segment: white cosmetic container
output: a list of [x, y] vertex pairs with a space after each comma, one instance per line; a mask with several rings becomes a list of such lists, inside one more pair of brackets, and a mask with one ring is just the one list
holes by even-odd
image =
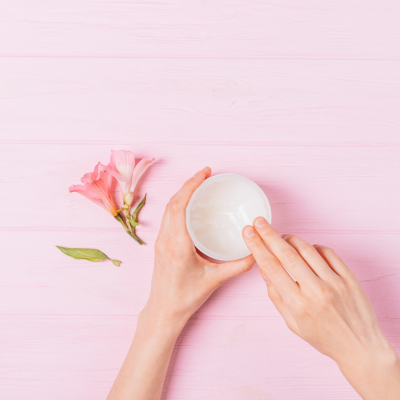
[[251, 253], [248, 249], [242, 237], [242, 230], [244, 226], [253, 224], [254, 219], [259, 216], [263, 216], [271, 224], [271, 210], [269, 202], [263, 190], [255, 183], [244, 176], [233, 174], [219, 174], [206, 179], [194, 193], [191, 198], [186, 210], [186, 222], [189, 233], [196, 247], [204, 254], [214, 259], [227, 261], [243, 258]]

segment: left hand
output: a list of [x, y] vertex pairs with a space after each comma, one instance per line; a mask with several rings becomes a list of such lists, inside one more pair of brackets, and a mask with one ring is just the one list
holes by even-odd
[[207, 167], [197, 173], [189, 179], [167, 205], [155, 247], [155, 259], [150, 296], [146, 305], [139, 315], [135, 336], [127, 356], [107, 399], [112, 400], [160, 400], [163, 384], [174, 345], [181, 330], [190, 317], [208, 298], [214, 290], [231, 278], [251, 269], [255, 261], [252, 255], [240, 260], [218, 264], [204, 259], [197, 252], [186, 227], [186, 208], [192, 195], [205, 179], [211, 175], [211, 170]]
[[185, 183], [181, 189], [171, 199], [167, 206], [163, 217], [159, 234], [155, 244], [155, 262], [150, 297], [143, 312], [152, 319], [161, 317], [164, 322], [174, 321], [182, 326], [201, 306], [217, 288], [231, 278], [250, 270], [255, 262], [252, 255], [239, 260], [222, 263], [215, 263], [202, 258], [197, 251], [189, 234], [186, 225], [186, 208], [193, 193], [201, 184], [206, 179], [211, 176], [211, 169], [207, 167], [197, 173]]

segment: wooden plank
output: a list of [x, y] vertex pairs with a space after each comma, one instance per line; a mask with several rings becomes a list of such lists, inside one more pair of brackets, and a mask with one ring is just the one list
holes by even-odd
[[[156, 233], [150, 237], [146, 245], [139, 247], [125, 232], [105, 231], [81, 232], [57, 231], [0, 231], [3, 265], [0, 271], [0, 292], [3, 300], [0, 304], [0, 315], [54, 315], [121, 316], [136, 317], [146, 303], [149, 294], [153, 263], [153, 247]], [[400, 243], [400, 234], [366, 233], [362, 234], [309, 232], [298, 235], [313, 244], [318, 243], [332, 247], [356, 273], [371, 300], [379, 318], [386, 319], [400, 318], [399, 295], [397, 288], [400, 284], [400, 256], [398, 250]], [[250, 272], [230, 281], [218, 290], [198, 313], [196, 317], [205, 320], [242, 319], [249, 320], [276, 317], [276, 311], [268, 299], [266, 289], [256, 265]], [[98, 248], [110, 256], [122, 261], [121, 267], [117, 268], [110, 262], [93, 263], [71, 259], [60, 252], [54, 245]]]
[[[105, 398], [127, 351], [135, 329], [137, 317], [148, 297], [153, 261], [153, 247], [166, 202], [194, 171], [210, 164], [214, 173], [235, 172], [252, 178], [266, 191], [272, 205], [274, 227], [281, 233], [295, 233], [312, 243], [321, 243], [334, 248], [358, 276], [373, 305], [383, 332], [399, 351], [400, 219], [398, 211], [400, 160], [400, 32], [398, 25], [400, 2], [393, 0], [306, 1], [210, 0], [191, 2], [180, 0], [140, 1], [76, 0], [41, 1], [3, 0], [0, 4], [0, 238], [1, 246], [0, 295], [0, 398], [10, 400], [34, 399], [87, 400]], [[227, 283], [193, 316], [177, 341], [162, 400], [317, 400], [359, 399], [333, 363], [290, 332], [269, 300], [257, 266], [252, 271]], [[137, 191], [137, 198], [149, 193], [138, 232], [147, 244], [139, 248], [107, 213], [78, 195], [66, 190], [99, 161], [107, 162], [111, 149], [132, 149], [138, 158], [152, 154], [159, 160], [146, 174]], [[107, 262], [97, 264], [66, 258], [54, 245], [95, 247], [122, 261], [120, 269]]]
[[327, 0], [322, 3], [317, 0], [305, 0], [300, 3], [295, 0], [287, 0], [276, 2], [269, 0], [259, 1], [227, 0], [192, 2], [182, 0], [140, 1], [71, 0], [46, 1], [33, 3], [22, 0], [3, 0], [0, 7], [0, 21], [2, 28], [0, 39], [0, 55], [63, 56], [101, 57], [108, 56], [131, 57], [239, 57], [374, 58], [400, 58], [400, 33], [398, 28], [399, 2], [395, 0], [353, 0], [343, 1]]
[[141, 198], [147, 191], [149, 200], [141, 215], [143, 226], [139, 230], [145, 240], [154, 239], [166, 204], [170, 198], [193, 173], [207, 165], [212, 166], [214, 174], [230, 172], [244, 175], [258, 183], [263, 189], [271, 201], [274, 226], [281, 232], [327, 231], [346, 232], [376, 231], [399, 233], [400, 215], [397, 211], [400, 189], [397, 183], [400, 177], [400, 147], [254, 146], [239, 146], [226, 144], [221, 146], [156, 143], [139, 143], [133, 146], [87, 145], [3, 145], [0, 167], [4, 174], [0, 177], [1, 198], [0, 219], [0, 229], [32, 230], [39, 229], [49, 230], [94, 231], [100, 229], [121, 231], [120, 225], [106, 212], [77, 193], [68, 194], [68, 187], [72, 184], [77, 184], [83, 174], [91, 171], [97, 162], [108, 163], [110, 150], [122, 148], [134, 150], [138, 158], [148, 155], [157, 157], [158, 162], [147, 171], [138, 189], [137, 198]]
[[400, 117], [398, 112], [400, 105], [400, 61], [235, 60], [189, 59], [128, 59], [2, 58], [0, 65], [0, 140], [13, 143], [28, 142], [92, 143], [129, 144], [139, 141], [154, 142], [182, 142], [221, 144], [234, 142], [241, 146], [249, 144], [329, 145], [400, 146]]
[[[243, 399], [284, 400], [295, 399], [306, 400], [312, 399], [331, 400], [341, 399], [354, 400], [359, 398], [340, 373], [334, 362], [319, 353], [306, 343], [289, 331], [280, 317], [255, 320], [215, 320], [208, 322], [192, 319], [185, 328], [177, 342], [168, 374], [163, 399], [202, 399], [213, 400], [226, 399], [239, 400]], [[13, 400], [27, 398], [48, 398], [86, 400], [105, 398], [128, 349], [136, 324], [135, 317], [113, 317], [65, 316], [61, 317], [9, 316], [1, 318], [0, 337], [3, 349], [0, 361], [0, 381], [2, 397]]]

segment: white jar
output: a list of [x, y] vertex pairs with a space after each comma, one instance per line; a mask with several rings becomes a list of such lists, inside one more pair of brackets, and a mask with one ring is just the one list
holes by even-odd
[[196, 247], [204, 254], [214, 259], [228, 261], [242, 258], [250, 254], [242, 237], [242, 230], [244, 226], [253, 224], [254, 219], [259, 216], [263, 216], [271, 224], [271, 210], [269, 202], [263, 190], [255, 183], [246, 177], [235, 174], [219, 174], [206, 179], [194, 193], [191, 198], [186, 210], [186, 222], [189, 233]]

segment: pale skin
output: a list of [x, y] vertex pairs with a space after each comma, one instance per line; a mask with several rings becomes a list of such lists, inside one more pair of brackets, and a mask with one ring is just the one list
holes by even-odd
[[136, 333], [126, 358], [106, 400], [159, 400], [173, 348], [179, 334], [188, 320], [202, 305], [216, 289], [231, 278], [250, 270], [256, 261], [267, 287], [269, 297], [285, 321], [289, 329], [323, 354], [333, 359], [347, 380], [364, 400], [400, 400], [400, 358], [381, 331], [372, 307], [356, 276], [332, 249], [319, 245], [311, 245], [294, 235], [279, 235], [263, 217], [255, 218], [252, 226], [246, 226], [243, 230], [243, 238], [252, 255], [240, 260], [218, 264], [206, 260], [197, 251], [186, 229], [186, 207], [192, 194], [201, 183], [211, 175], [211, 169], [206, 167], [189, 179], [167, 205], [155, 247], [155, 261], [150, 295], [147, 303], [139, 315]]

